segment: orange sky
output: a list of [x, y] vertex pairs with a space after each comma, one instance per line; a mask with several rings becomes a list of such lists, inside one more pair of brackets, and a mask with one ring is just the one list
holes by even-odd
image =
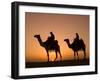
[[[26, 62], [34, 62], [47, 61], [47, 55], [45, 49], [39, 45], [39, 43], [35, 37], [34, 39], [34, 35], [39, 34], [40, 34], [41, 37], [43, 42], [46, 41], [46, 40], [50, 34], [51, 30], [55, 35], [55, 39], [58, 40], [58, 44], [60, 45], [61, 55], [62, 53], [63, 60], [73, 59], [75, 57], [73, 57], [74, 55], [72, 49], [70, 49], [64, 41], [65, 38], [69, 38], [70, 42], [71, 43], [72, 43], [75, 37], [75, 34], [76, 32], [79, 33], [80, 37], [81, 38], [83, 39], [86, 45], [86, 53], [88, 58], [89, 56], [89, 16], [87, 15], [78, 15], [62, 14], [52, 14], [42, 13], [38, 13], [26, 12], [25, 15], [25, 50]], [[56, 53], [52, 52], [50, 54], [50, 60], [54, 60], [55, 56], [55, 54]], [[78, 52], [80, 53], [79, 56], [81, 59], [83, 56], [83, 54], [80, 54], [83, 52]], [[58, 59], [59, 61], [59, 58]]]

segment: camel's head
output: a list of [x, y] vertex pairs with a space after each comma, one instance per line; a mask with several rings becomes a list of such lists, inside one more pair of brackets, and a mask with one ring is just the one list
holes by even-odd
[[34, 35], [35, 38], [40, 38], [40, 35]]
[[69, 41], [69, 39], [64, 39], [64, 41], [68, 43]]

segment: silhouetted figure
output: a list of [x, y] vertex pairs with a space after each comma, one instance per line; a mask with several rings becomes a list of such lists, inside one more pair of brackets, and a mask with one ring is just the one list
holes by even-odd
[[42, 41], [40, 35], [36, 35], [33, 37], [37, 38], [38, 41], [41, 46], [44, 47], [47, 53], [48, 61], [49, 63], [49, 51], [54, 51], [56, 54], [56, 59], [55, 57], [54, 61], [57, 59], [58, 55], [57, 53], [59, 53], [61, 61], [62, 59], [62, 58], [60, 50], [60, 46], [58, 45], [58, 41], [53, 39], [55, 39], [53, 32], [52, 34], [51, 32], [51, 37], [50, 37], [44, 42]]
[[79, 36], [77, 32], [76, 34], [76, 38], [74, 39], [74, 43], [76, 43], [77, 44], [79, 40]]
[[50, 31], [51, 37], [50, 36], [51, 40], [55, 40], [55, 37], [52, 31], [51, 33]]
[[[51, 31], [50, 34], [52, 36], [48, 37], [47, 41], [49, 45], [50, 43], [49, 47], [50, 45], [53, 46], [55, 42], [55, 37], [53, 33]], [[58, 42], [58, 41], [57, 40], [57, 42]]]
[[79, 36], [77, 32], [76, 35], [76, 40], [79, 39]]
[[55, 37], [53, 33], [51, 31], [50, 34], [52, 36], [48, 37], [48, 39], [46, 40], [50, 41], [50, 42], [55, 40]]
[[68, 45], [68, 47], [72, 49], [74, 52], [74, 58], [76, 57], [76, 53], [79, 59], [78, 52], [80, 50], [82, 50], [84, 53], [84, 60], [86, 57], [86, 47], [83, 40], [81, 39], [79, 39], [79, 35], [77, 33], [76, 36], [76, 40], [75, 38], [72, 44], [70, 44], [69, 39], [64, 39], [64, 40]]

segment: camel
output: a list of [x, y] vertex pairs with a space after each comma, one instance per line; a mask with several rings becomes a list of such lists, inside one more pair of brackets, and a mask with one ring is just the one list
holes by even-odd
[[78, 51], [82, 50], [84, 54], [84, 60], [86, 57], [86, 47], [83, 40], [82, 39], [76, 40], [78, 41], [73, 41], [72, 45], [71, 43], [70, 45], [69, 39], [64, 39], [64, 40], [68, 45], [68, 47], [72, 49], [74, 52], [74, 60], [76, 57], [76, 53], [78, 57], [79, 60]]
[[49, 63], [49, 53], [50, 51], [54, 51], [56, 55], [56, 58], [54, 60], [55, 62], [58, 56], [58, 52], [60, 56], [60, 60], [62, 60], [62, 58], [60, 50], [60, 46], [58, 45], [58, 41], [56, 40], [52, 41], [52, 43], [49, 42], [51, 41], [45, 40], [47, 41], [43, 42], [40, 36], [41, 35], [34, 35], [35, 39], [36, 37], [38, 41], [40, 45], [40, 46], [44, 47], [47, 53], [48, 61]]

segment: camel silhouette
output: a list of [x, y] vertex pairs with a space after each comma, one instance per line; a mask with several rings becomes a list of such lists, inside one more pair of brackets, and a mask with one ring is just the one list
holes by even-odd
[[34, 35], [35, 39], [36, 37], [38, 41], [40, 45], [40, 46], [44, 47], [47, 53], [48, 61], [49, 63], [49, 53], [50, 51], [54, 51], [56, 55], [55, 60], [54, 58], [54, 62], [57, 58], [58, 56], [58, 52], [60, 56], [60, 60], [62, 60], [62, 58], [60, 50], [60, 46], [58, 45], [58, 41], [56, 40], [52, 40], [52, 41], [48, 39], [44, 42], [42, 40], [40, 36], [41, 35]]
[[75, 41], [74, 40], [72, 44], [70, 44], [69, 39], [64, 39], [64, 40], [68, 45], [68, 47], [72, 49], [74, 52], [74, 60], [76, 57], [76, 53], [78, 57], [79, 60], [78, 51], [81, 50], [82, 50], [84, 54], [84, 59], [86, 58], [86, 54], [85, 50], [86, 52], [86, 47], [83, 40], [81, 39]]

